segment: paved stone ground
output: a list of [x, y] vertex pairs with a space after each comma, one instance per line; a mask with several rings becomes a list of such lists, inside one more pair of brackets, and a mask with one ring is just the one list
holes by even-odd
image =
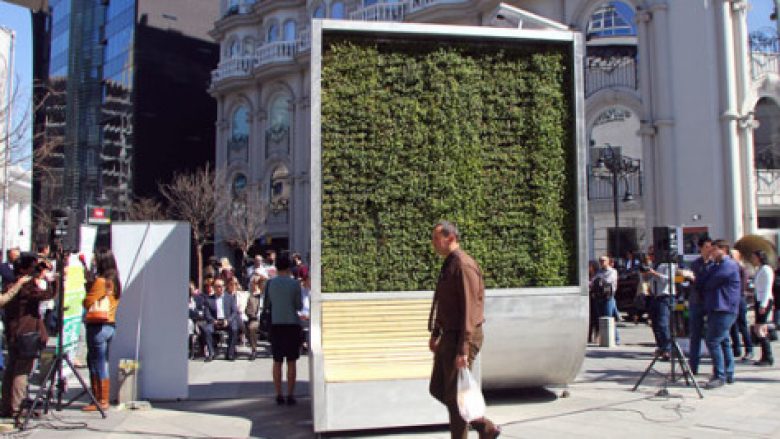
[[[493, 392], [487, 394], [488, 415], [503, 427], [502, 438], [624, 438], [771, 438], [780, 437], [780, 368], [762, 368], [747, 364], [737, 364], [736, 384], [715, 390], [703, 390], [705, 398], [700, 400], [694, 388], [672, 383], [668, 385], [669, 396], [656, 396], [668, 377], [669, 363], [660, 363], [656, 369], [661, 373], [650, 373], [636, 393], [631, 390], [653, 357], [652, 336], [649, 326], [629, 324], [620, 327], [623, 344], [615, 348], [589, 347], [584, 365], [575, 382], [569, 386], [570, 398], [560, 398], [561, 389], [540, 389]], [[214, 437], [313, 438], [307, 377], [308, 365], [304, 358], [299, 364], [299, 405], [292, 407], [275, 405], [270, 377], [270, 359], [264, 358], [253, 362], [243, 359], [233, 362], [218, 360], [210, 363], [190, 362], [190, 400], [174, 402], [154, 402], [152, 410], [111, 410], [107, 420], [71, 408], [31, 423], [32, 429], [21, 434], [33, 438], [189, 438]], [[352, 432], [326, 435], [335, 438], [449, 438], [446, 426], [423, 428]], [[701, 383], [708, 378], [705, 373], [696, 377]], [[710, 365], [705, 362], [700, 370], [707, 371]], [[774, 348], [780, 351], [780, 342]]]

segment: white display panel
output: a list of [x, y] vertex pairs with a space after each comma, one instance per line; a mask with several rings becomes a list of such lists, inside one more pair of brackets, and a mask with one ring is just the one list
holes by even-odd
[[[119, 360], [123, 358], [138, 359], [140, 364], [137, 380], [137, 398], [162, 400], [188, 397], [188, 368], [187, 343], [188, 293], [190, 254], [190, 224], [175, 222], [129, 222], [112, 224], [112, 249], [116, 257], [123, 289], [117, 316], [116, 333], [110, 347], [110, 366], [113, 383], [117, 382]], [[116, 386], [112, 386], [112, 393], [116, 394]]]

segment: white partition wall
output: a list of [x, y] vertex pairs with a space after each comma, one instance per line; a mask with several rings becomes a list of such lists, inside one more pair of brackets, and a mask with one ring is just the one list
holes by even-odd
[[[117, 382], [119, 360], [123, 358], [140, 360], [140, 368], [137, 380], [137, 399], [169, 399], [186, 398], [188, 394], [187, 345], [188, 292], [190, 249], [190, 224], [177, 222], [130, 222], [112, 224], [112, 248], [116, 257], [123, 289], [117, 316], [117, 331], [110, 348], [110, 365], [113, 382]], [[115, 384], [111, 391], [117, 392]]]

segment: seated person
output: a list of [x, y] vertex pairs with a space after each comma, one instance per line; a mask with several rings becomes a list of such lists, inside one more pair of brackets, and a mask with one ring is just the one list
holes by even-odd
[[214, 282], [214, 295], [207, 298], [205, 304], [205, 317], [206, 323], [204, 332], [209, 353], [204, 361], [212, 361], [216, 352], [214, 348], [213, 335], [216, 330], [225, 330], [228, 335], [228, 349], [225, 357], [227, 360], [234, 361], [236, 357], [236, 342], [238, 334], [239, 321], [238, 309], [235, 297], [229, 294], [225, 294], [225, 283], [223, 279], [217, 278]]
[[189, 295], [189, 309], [188, 332], [191, 342], [190, 349], [193, 348], [192, 343], [196, 337], [201, 338], [201, 346], [206, 346], [206, 342], [203, 338], [205, 331], [205, 327], [206, 323], [205, 318], [205, 297], [198, 291], [193, 282], [190, 282]]

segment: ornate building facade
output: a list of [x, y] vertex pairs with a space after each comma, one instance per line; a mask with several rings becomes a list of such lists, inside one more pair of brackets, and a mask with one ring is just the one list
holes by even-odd
[[[306, 254], [309, 247], [309, 71], [311, 19], [315, 18], [537, 28], [552, 20], [584, 33], [586, 38], [585, 81], [587, 136], [591, 145], [587, 170], [591, 256], [605, 252], [622, 254], [626, 249], [645, 249], [652, 241], [652, 227], [660, 225], [707, 226], [712, 235], [735, 239], [746, 233], [780, 225], [780, 70], [776, 34], [763, 38], [747, 35], [746, 0], [699, 2], [660, 0], [508, 0], [508, 10], [494, 0], [290, 0], [276, 1], [222, 0], [221, 16], [210, 33], [220, 45], [220, 63], [213, 72], [209, 91], [218, 103], [216, 146], [217, 169], [224, 169], [236, 193], [254, 186], [270, 208], [263, 242]], [[219, 241], [221, 227], [217, 227], [217, 252], [228, 253]]]

